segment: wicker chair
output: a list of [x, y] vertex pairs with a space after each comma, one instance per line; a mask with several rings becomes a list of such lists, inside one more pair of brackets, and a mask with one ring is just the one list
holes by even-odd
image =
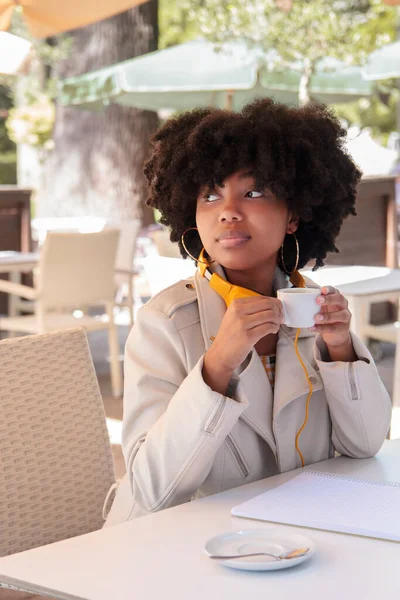
[[113, 462], [102, 401], [84, 329], [73, 329], [0, 341], [0, 557], [93, 531], [101, 528], [104, 522], [103, 508], [115, 483]]
[[[94, 233], [52, 232], [47, 235], [45, 243], [40, 253], [39, 270], [36, 287], [31, 287], [0, 279], [0, 290], [35, 302], [35, 314], [7, 317], [0, 317], [0, 330], [15, 332], [38, 334], [64, 329], [83, 327], [88, 331], [108, 330], [108, 335], [112, 390], [115, 397], [122, 395], [122, 370], [119, 354], [118, 332], [114, 318], [115, 290], [114, 271], [115, 261], [120, 234], [119, 230], [110, 229]], [[103, 316], [82, 315], [76, 319], [74, 310], [91, 306], [103, 307]]]

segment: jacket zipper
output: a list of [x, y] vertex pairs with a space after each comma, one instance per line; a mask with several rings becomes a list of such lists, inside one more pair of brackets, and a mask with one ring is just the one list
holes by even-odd
[[217, 407], [214, 415], [208, 427], [207, 428], [207, 432], [209, 433], [213, 433], [216, 428], [224, 410], [225, 406], [225, 398], [221, 398]]
[[354, 400], [358, 400], [358, 393], [355, 380], [354, 371], [354, 367], [353, 363], [349, 363], [348, 365], [349, 383], [350, 381], [351, 399]]
[[238, 449], [230, 436], [227, 436], [226, 441], [227, 444], [231, 450], [240, 469], [242, 473], [245, 478], [249, 475], [250, 472], [242, 458], [240, 454]]

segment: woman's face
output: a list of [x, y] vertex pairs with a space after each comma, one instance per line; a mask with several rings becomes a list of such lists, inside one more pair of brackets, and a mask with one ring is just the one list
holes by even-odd
[[197, 198], [196, 221], [201, 240], [209, 256], [228, 269], [236, 271], [253, 271], [264, 267], [270, 260], [276, 265], [277, 255], [286, 233], [293, 233], [297, 228], [297, 219], [292, 219], [285, 202], [277, 197], [267, 189], [263, 190], [255, 188], [255, 179], [250, 170], [241, 170], [228, 177], [221, 186], [217, 186], [213, 189], [201, 189]]

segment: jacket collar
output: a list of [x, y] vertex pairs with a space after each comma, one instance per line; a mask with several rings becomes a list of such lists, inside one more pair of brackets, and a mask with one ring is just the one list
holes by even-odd
[[[246, 360], [246, 365], [242, 365], [238, 370], [238, 374], [234, 378], [237, 384], [236, 391], [237, 400], [248, 403], [248, 407], [241, 417], [254, 429], [273, 447], [272, 421], [281, 410], [294, 399], [307, 393], [308, 387], [304, 372], [295, 354], [294, 343], [296, 329], [282, 325], [278, 335], [274, 397], [260, 358], [254, 348]], [[225, 302], [210, 286], [208, 280], [196, 271], [194, 280], [197, 294], [201, 328], [206, 352], [210, 347], [213, 340], [217, 334], [226, 310]], [[320, 378], [302, 351], [300, 342], [299, 346], [301, 355], [309, 375], [312, 379], [315, 390], [320, 389], [322, 385]], [[273, 284], [274, 293], [278, 289], [291, 287], [290, 281], [277, 266]], [[307, 329], [301, 329], [299, 338], [313, 338], [315, 334]], [[220, 265], [214, 263], [212, 271], [226, 279], [224, 271]], [[308, 342], [304, 339], [303, 344]]]

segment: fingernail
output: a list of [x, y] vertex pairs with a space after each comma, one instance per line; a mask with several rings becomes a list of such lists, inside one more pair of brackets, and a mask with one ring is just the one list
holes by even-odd
[[323, 296], [319, 296], [317, 299], [317, 302], [320, 304], [324, 304], [326, 301], [324, 297]]
[[320, 322], [324, 320], [324, 319], [323, 315], [317, 314], [315, 318], [316, 321]]
[[314, 326], [308, 328], [310, 329], [308, 330], [312, 331], [316, 331], [316, 327]]

